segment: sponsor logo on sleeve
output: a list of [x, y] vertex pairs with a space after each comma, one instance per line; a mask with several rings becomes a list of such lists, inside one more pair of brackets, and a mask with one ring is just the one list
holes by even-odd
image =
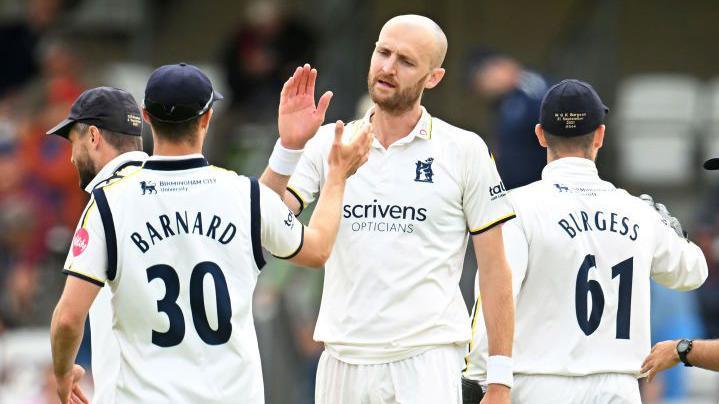
[[291, 212], [289, 212], [287, 217], [284, 221], [284, 224], [291, 229], [294, 227], [295, 217], [293, 213]]
[[74, 257], [78, 256], [83, 253], [86, 249], [88, 245], [89, 241], [89, 234], [86, 229], [80, 227], [76, 232], [73, 238], [72, 243], [72, 253]]
[[497, 199], [505, 196], [507, 191], [502, 181], [500, 181], [499, 184], [495, 185], [489, 187], [489, 190], [490, 200], [493, 201]]

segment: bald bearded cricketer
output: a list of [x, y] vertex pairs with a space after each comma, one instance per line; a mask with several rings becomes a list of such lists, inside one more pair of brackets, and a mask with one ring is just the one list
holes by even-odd
[[[325, 279], [321, 307], [314, 337], [326, 345], [319, 364], [315, 397], [318, 404], [416, 403], [460, 403], [463, 358], [470, 335], [469, 317], [458, 284], [470, 233], [479, 266], [482, 301], [489, 341], [489, 386], [485, 400], [492, 403], [508, 403], [512, 384], [511, 357], [514, 319], [510, 271], [504, 253], [500, 224], [515, 217], [489, 150], [479, 135], [453, 126], [429, 113], [421, 104], [422, 93], [439, 85], [446, 71], [441, 67], [448, 47], [445, 34], [433, 20], [417, 15], [403, 15], [390, 19], [382, 28], [371, 58], [367, 87], [374, 105], [361, 120], [348, 123], [344, 132], [348, 137], [370, 122], [375, 134], [368, 162], [347, 183], [338, 238], [325, 267]], [[308, 65], [298, 68], [283, 88], [278, 120], [280, 136], [261, 181], [284, 197], [285, 202], [296, 214], [315, 200], [328, 174], [327, 158], [336, 124], [321, 125], [333, 93], [326, 92], [315, 105], [314, 91], [317, 71]]]

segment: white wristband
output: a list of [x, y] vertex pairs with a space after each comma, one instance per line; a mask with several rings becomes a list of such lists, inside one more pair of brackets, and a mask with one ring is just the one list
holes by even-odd
[[487, 377], [486, 384], [501, 384], [511, 388], [513, 385], [513, 363], [511, 357], [503, 356], [489, 356], [487, 363]]
[[292, 175], [303, 153], [304, 149], [294, 150], [283, 147], [279, 138], [275, 145], [272, 153], [269, 159], [269, 168], [276, 173], [281, 175], [288, 176]]

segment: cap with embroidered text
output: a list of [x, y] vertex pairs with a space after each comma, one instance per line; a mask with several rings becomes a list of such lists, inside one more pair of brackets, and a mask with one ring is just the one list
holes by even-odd
[[540, 123], [545, 131], [553, 135], [565, 137], [573, 137], [591, 133], [599, 126], [604, 123], [605, 116], [609, 111], [591, 85], [585, 82], [573, 79], [566, 79], [551, 87], [543, 98], [540, 109]]
[[142, 120], [140, 110], [137, 103], [131, 94], [123, 90], [110, 87], [98, 87], [87, 90], [80, 95], [73, 104], [69, 116], [46, 133], [50, 135], [57, 135], [67, 138], [73, 125], [78, 122], [96, 126], [99, 128], [122, 134], [134, 136], [141, 136], [142, 126]]

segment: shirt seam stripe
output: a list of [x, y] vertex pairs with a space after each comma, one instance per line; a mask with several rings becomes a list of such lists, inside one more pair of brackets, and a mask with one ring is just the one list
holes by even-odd
[[105, 281], [99, 279], [93, 276], [73, 269], [65, 268], [62, 272], [67, 275], [73, 276], [86, 281], [94, 284], [98, 286], [103, 287], [105, 283]]
[[297, 215], [301, 214], [301, 213], [307, 205], [307, 204], [301, 196], [299, 192], [291, 186], [287, 184], [286, 190], [297, 199], [301, 206], [300, 205], [300, 210]]
[[475, 229], [469, 231], [471, 235], [476, 235], [486, 231], [499, 224], [503, 223], [516, 217], [516, 213], [512, 212], [512, 213], [502, 217], [488, 224]]
[[298, 246], [294, 252], [287, 256], [281, 256], [275, 255], [273, 254], [274, 257], [285, 260], [290, 259], [296, 256], [301, 250], [303, 246], [304, 240], [304, 225], [302, 225], [301, 230], [301, 235], [300, 242]]

